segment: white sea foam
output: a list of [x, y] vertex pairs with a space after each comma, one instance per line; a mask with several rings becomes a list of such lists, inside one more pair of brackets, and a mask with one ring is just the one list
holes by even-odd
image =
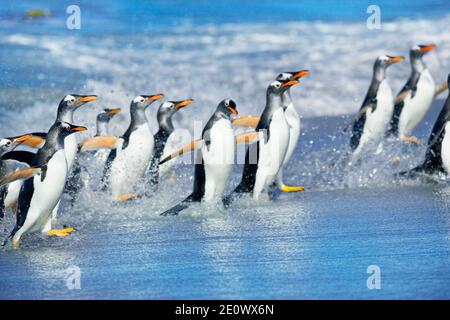
[[[358, 109], [368, 87], [375, 57], [382, 54], [407, 55], [410, 47], [416, 43], [437, 43], [440, 48], [425, 59], [438, 83], [443, 82], [450, 69], [450, 35], [445, 31], [450, 23], [450, 15], [439, 19], [403, 20], [382, 23], [382, 30], [368, 30], [363, 22], [353, 23], [331, 22], [302, 22], [271, 25], [230, 25], [195, 27], [190, 26], [165, 34], [151, 34], [131, 36], [110, 35], [85, 39], [63, 36], [36, 36], [21, 34], [13, 34], [0, 41], [4, 44], [13, 44], [46, 50], [45, 58], [52, 62], [55, 68], [62, 67], [79, 71], [85, 76], [86, 89], [103, 97], [113, 90], [116, 94], [105, 98], [106, 104], [126, 106], [132, 95], [162, 91], [171, 99], [191, 97], [196, 100], [195, 117], [207, 118], [217, 102], [226, 97], [235, 99], [242, 113], [259, 113], [264, 105], [266, 84], [280, 71], [307, 68], [311, 70], [311, 76], [302, 80], [301, 84], [292, 91], [299, 110], [303, 116], [335, 115], [353, 113]], [[409, 75], [409, 63], [394, 65], [388, 73], [394, 91], [399, 90]], [[56, 101], [44, 101], [55, 105]], [[38, 65], [39, 61], [29, 61]]]

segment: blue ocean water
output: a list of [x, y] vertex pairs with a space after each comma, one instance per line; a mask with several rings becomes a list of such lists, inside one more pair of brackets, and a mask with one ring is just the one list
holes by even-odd
[[[174, 181], [166, 181], [155, 196], [123, 205], [113, 205], [107, 195], [88, 186], [74, 207], [63, 202], [60, 223], [76, 227], [78, 231], [66, 239], [47, 239], [35, 234], [25, 238], [21, 250], [16, 252], [8, 248], [0, 250], [0, 298], [62, 298], [140, 298], [288, 298], [363, 299], [382, 298], [449, 298], [450, 233], [450, 191], [448, 183], [425, 185], [419, 181], [395, 181], [391, 174], [418, 164], [423, 156], [425, 146], [388, 145], [382, 154], [369, 158], [359, 169], [343, 170], [335, 164], [348, 150], [348, 134], [341, 131], [359, 107], [370, 80], [373, 60], [380, 54], [407, 54], [408, 48], [415, 43], [430, 42], [438, 44], [438, 49], [425, 59], [437, 82], [442, 83], [450, 70], [450, 7], [446, 1], [376, 1], [382, 10], [381, 30], [368, 30], [366, 25], [368, 1], [240, 1], [95, 1], [77, 1], [81, 11], [81, 30], [68, 30], [66, 25], [68, 1], [7, 1], [0, 9], [0, 136], [8, 136], [28, 131], [45, 131], [53, 121], [58, 101], [68, 92], [93, 93], [99, 96], [98, 102], [77, 111], [75, 121], [94, 129], [96, 113], [106, 107], [122, 107], [125, 111], [111, 123], [114, 134], [122, 134], [128, 123], [128, 103], [136, 95], [163, 91], [169, 99], [195, 98], [193, 107], [177, 115], [176, 126], [193, 131], [193, 122], [207, 120], [219, 100], [228, 97], [236, 100], [240, 114], [259, 114], [263, 108], [267, 83], [280, 71], [307, 68], [312, 72], [293, 92], [296, 108], [303, 117], [301, 141], [285, 173], [289, 181], [306, 186], [304, 193], [282, 195], [277, 201], [258, 205], [244, 201], [227, 211], [197, 206], [175, 219], [160, 218], [158, 213], [174, 204], [190, 192], [193, 169], [189, 164], [176, 167]], [[405, 62], [389, 69], [388, 78], [394, 91], [398, 91], [408, 77], [409, 67]], [[415, 135], [425, 141], [443, 101], [441, 96]], [[368, 265], [378, 265], [381, 271], [381, 290], [369, 290], [366, 286]], [[81, 290], [69, 290], [66, 285], [70, 266], [80, 267]], [[51, 16], [30, 18], [24, 15], [30, 9], [49, 9]], [[10, 215], [1, 226], [0, 236], [6, 236], [14, 223]], [[236, 166], [229, 189], [239, 181], [241, 166]], [[401, 153], [401, 164], [393, 164], [388, 160]], [[154, 109], [147, 114], [156, 130]], [[93, 185], [98, 177], [92, 174]]]

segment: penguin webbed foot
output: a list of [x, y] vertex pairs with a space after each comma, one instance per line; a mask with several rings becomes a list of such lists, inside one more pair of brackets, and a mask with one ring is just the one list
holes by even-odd
[[412, 137], [406, 137], [400, 138], [400, 141], [404, 142], [408, 142], [416, 145], [420, 145], [421, 143], [421, 142], [418, 138], [414, 137], [410, 136]]
[[301, 186], [293, 186], [283, 185], [281, 188], [282, 191], [287, 193], [294, 192], [300, 192], [305, 190], [305, 188]]
[[138, 196], [134, 194], [125, 194], [118, 196], [116, 199], [117, 202], [120, 203], [127, 201], [135, 200], [138, 199]]
[[71, 233], [77, 230], [75, 228], [65, 227], [67, 228], [59, 229], [52, 229], [46, 232], [47, 235], [50, 236], [66, 237], [67, 236]]

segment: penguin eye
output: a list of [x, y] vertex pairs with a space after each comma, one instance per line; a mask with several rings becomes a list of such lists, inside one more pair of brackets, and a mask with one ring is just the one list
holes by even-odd
[[275, 86], [276, 88], [280, 88], [280, 84], [278, 82]]
[[228, 107], [229, 105], [229, 103], [227, 102], [225, 102], [225, 106]]
[[72, 103], [76, 102], [75, 101], [75, 99], [73, 98], [69, 101]]
[[7, 141], [5, 145], [8, 146], [12, 145], [11, 144], [11, 141]]

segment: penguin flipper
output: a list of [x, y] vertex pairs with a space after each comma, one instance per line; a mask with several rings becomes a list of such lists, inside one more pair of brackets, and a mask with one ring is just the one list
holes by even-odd
[[1, 160], [14, 160], [16, 161], [25, 163], [31, 166], [36, 155], [35, 153], [27, 151], [21, 151], [23, 150], [19, 151], [11, 151], [4, 154], [1, 158]]
[[188, 197], [178, 204], [171, 208], [161, 213], [160, 216], [173, 216], [177, 215], [183, 210], [184, 210], [189, 207], [189, 205], [193, 202], [200, 202], [201, 198], [200, 198], [194, 193], [188, 196]]

